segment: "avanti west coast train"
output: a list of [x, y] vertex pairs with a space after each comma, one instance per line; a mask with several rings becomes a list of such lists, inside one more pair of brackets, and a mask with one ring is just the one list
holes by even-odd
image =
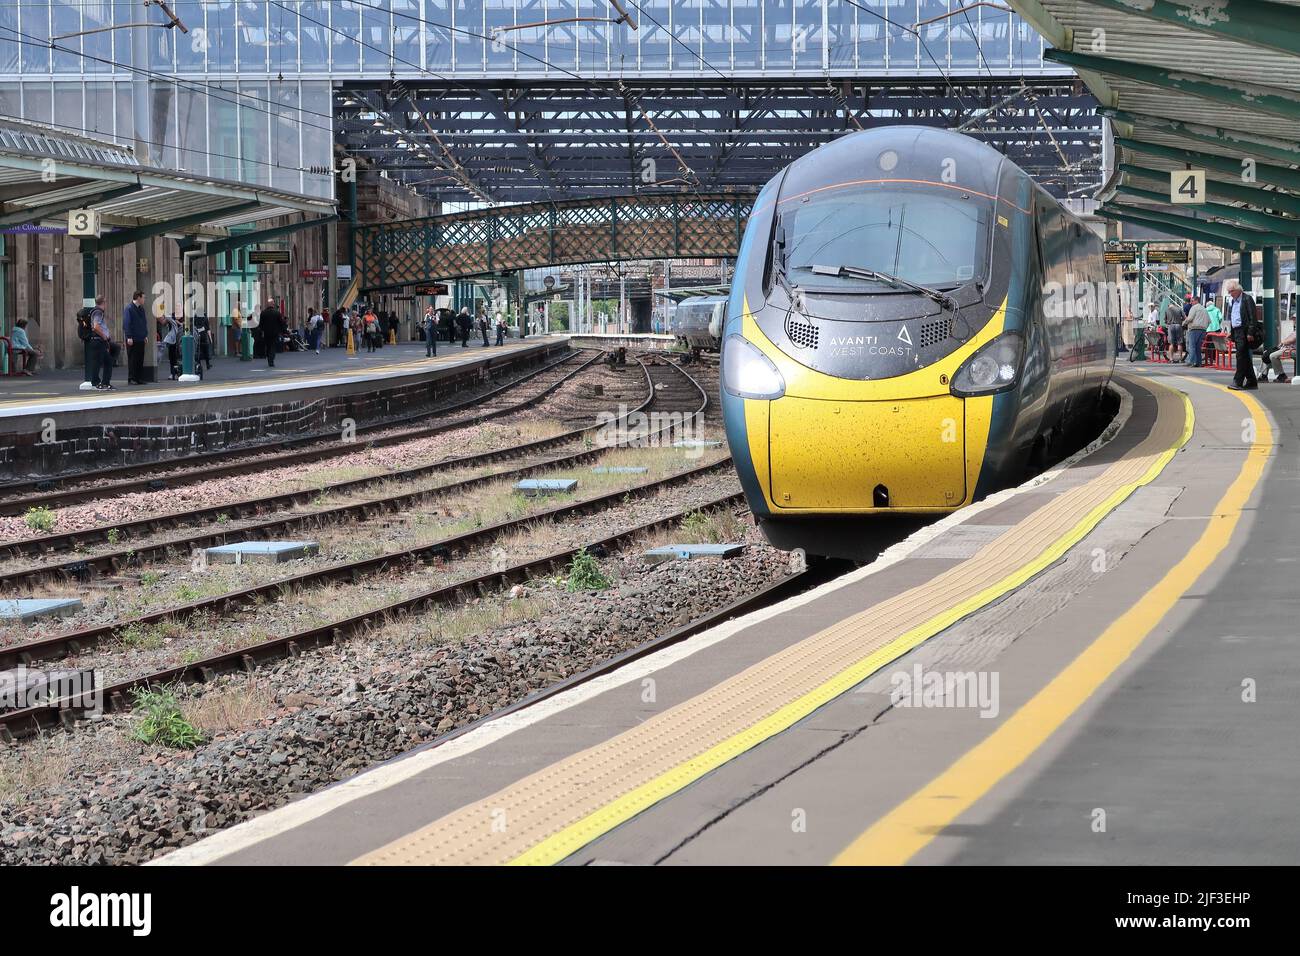
[[1034, 455], [1046, 456], [1064, 435], [1095, 415], [1113, 370], [1116, 321], [1110, 298], [1098, 295], [1092, 308], [1060, 307], [1072, 290], [1108, 287], [1100, 239], [1012, 162], [975, 139], [932, 128], [890, 127], [850, 134], [801, 158], [767, 184], [756, 201], [739, 253], [722, 345], [722, 399], [728, 442], [750, 506], [772, 543], [813, 553], [860, 557], [874, 552], [857, 547], [877, 515], [948, 513], [1021, 478]]

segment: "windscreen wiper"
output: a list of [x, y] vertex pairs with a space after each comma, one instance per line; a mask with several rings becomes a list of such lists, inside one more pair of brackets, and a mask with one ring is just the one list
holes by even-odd
[[817, 264], [806, 266], [800, 266], [796, 268], [808, 270], [815, 274], [840, 277], [847, 276], [883, 282], [898, 288], [903, 288], [926, 296], [944, 308], [950, 310], [955, 309], [955, 303], [952, 297], [941, 291], [883, 271], [848, 265], [832, 266]]

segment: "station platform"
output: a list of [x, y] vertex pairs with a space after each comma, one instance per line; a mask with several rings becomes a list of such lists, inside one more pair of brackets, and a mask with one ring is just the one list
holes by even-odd
[[1289, 501], [1300, 465], [1300, 390], [1278, 385], [1247, 393], [1227, 391], [1224, 377], [1169, 366], [1121, 368], [1114, 377], [1123, 399], [1117, 421], [1098, 441], [1046, 475], [929, 525], [866, 566], [805, 594], [709, 631], [441, 743], [435, 743], [163, 857], [161, 864], [861, 864], [946, 863], [1161, 864], [1293, 863], [1300, 853], [1293, 798], [1300, 786], [1300, 664], [1294, 542], [1300, 539], [1300, 511]]
[[566, 339], [538, 336], [487, 347], [473, 337], [468, 345], [440, 343], [437, 357], [426, 358], [424, 343], [404, 343], [349, 355], [344, 347], [279, 354], [273, 368], [262, 359], [221, 358], [195, 383], [164, 381], [137, 386], [125, 384], [125, 366], [114, 368], [114, 391], [79, 390], [84, 375], [80, 369], [45, 370], [32, 377], [0, 377], [0, 480], [212, 451], [251, 441], [292, 437], [330, 428], [343, 416], [362, 424], [402, 410], [415, 410], [484, 375], [526, 370], [570, 350]]
[[502, 347], [483, 346], [480, 339], [463, 348], [459, 343], [440, 342], [437, 358], [426, 358], [423, 342], [388, 345], [372, 353], [363, 350], [349, 356], [345, 348], [322, 348], [319, 354], [308, 351], [277, 354], [275, 367], [269, 367], [263, 357], [244, 362], [232, 357], [218, 358], [199, 383], [180, 383], [166, 379], [138, 386], [125, 384], [125, 364], [113, 369], [114, 392], [79, 391], [84, 375], [81, 368], [42, 370], [32, 377], [0, 376], [0, 419], [24, 415], [102, 408], [129, 404], [138, 406], [171, 405], [185, 401], [204, 401], [234, 393], [268, 395], [312, 388], [382, 381], [483, 360], [523, 349], [533, 349], [554, 340], [542, 337], [508, 340]]

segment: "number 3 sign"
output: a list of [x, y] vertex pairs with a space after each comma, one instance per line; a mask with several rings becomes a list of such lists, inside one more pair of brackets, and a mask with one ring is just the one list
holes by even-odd
[[1177, 204], [1205, 204], [1205, 171], [1185, 169], [1170, 171], [1170, 202]]
[[98, 237], [102, 234], [99, 213], [90, 209], [75, 209], [68, 212], [68, 235], [73, 236], [89, 236]]

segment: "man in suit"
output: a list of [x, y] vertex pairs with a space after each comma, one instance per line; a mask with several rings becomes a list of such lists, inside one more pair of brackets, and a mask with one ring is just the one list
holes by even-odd
[[1233, 383], [1230, 388], [1236, 390], [1251, 390], [1259, 388], [1254, 368], [1252, 349], [1260, 344], [1261, 326], [1258, 320], [1256, 307], [1251, 296], [1244, 293], [1239, 281], [1230, 279], [1226, 284], [1228, 297], [1224, 309], [1224, 320], [1232, 337], [1236, 354], [1236, 367]]
[[130, 303], [125, 307], [123, 315], [123, 334], [126, 341], [128, 356], [128, 384], [143, 385], [144, 356], [148, 330], [148, 325], [144, 305], [144, 292], [137, 290], [133, 295]]

